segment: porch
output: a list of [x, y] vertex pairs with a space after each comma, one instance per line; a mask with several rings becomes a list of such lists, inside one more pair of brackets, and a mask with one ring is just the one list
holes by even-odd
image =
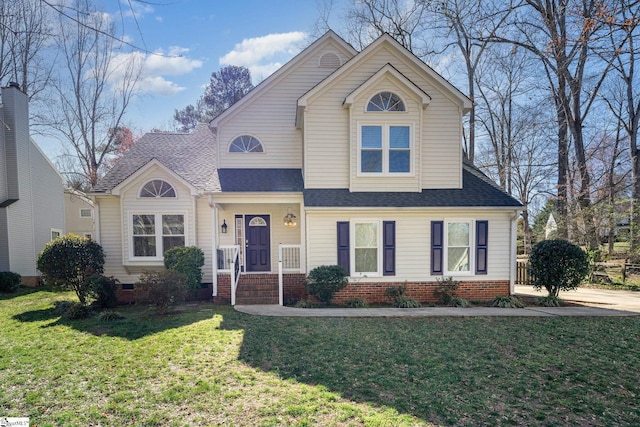
[[217, 294], [214, 298], [217, 302], [234, 304], [277, 304], [282, 305], [290, 299], [301, 299], [304, 295], [305, 268], [302, 259], [302, 245], [278, 244], [277, 272], [250, 272], [245, 271], [240, 245], [222, 245], [217, 248]]

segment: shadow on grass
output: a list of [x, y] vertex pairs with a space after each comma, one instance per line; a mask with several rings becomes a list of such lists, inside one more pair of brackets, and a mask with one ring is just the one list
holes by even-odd
[[[321, 385], [347, 399], [392, 409], [438, 425], [594, 425], [619, 424], [620, 420], [639, 419], [625, 413], [626, 404], [619, 405], [619, 396], [610, 393], [597, 384], [617, 377], [607, 362], [593, 364], [597, 354], [606, 359], [620, 353], [633, 358], [629, 349], [615, 348], [606, 337], [623, 327], [636, 331], [637, 319], [525, 318], [388, 318], [384, 319], [324, 318], [280, 318], [225, 314], [221, 329], [244, 330], [239, 359], [251, 366], [287, 379], [311, 385]], [[639, 388], [624, 375], [620, 379], [633, 390]], [[602, 331], [603, 337], [591, 341], [594, 330]], [[610, 412], [595, 413], [594, 408], [608, 407]], [[585, 342], [592, 342], [594, 348], [585, 352]]]
[[43, 309], [28, 311], [12, 316], [17, 320], [23, 322], [48, 322], [40, 327], [49, 328], [62, 325], [98, 336], [104, 335], [134, 340], [164, 331], [189, 325], [212, 317], [214, 310], [212, 304], [207, 302], [195, 302], [175, 307], [165, 315], [158, 315], [155, 308], [147, 306], [132, 306], [120, 307], [112, 311], [120, 313], [124, 318], [119, 320], [105, 321], [100, 320], [99, 312], [93, 310], [86, 319], [69, 319], [61, 315], [59, 311], [54, 307]]
[[[0, 301], [7, 300], [38, 292], [42, 291], [44, 289], [41, 287], [29, 287], [21, 286], [16, 292], [12, 293], [8, 293], [0, 292]], [[50, 290], [49, 288], [45, 290]]]

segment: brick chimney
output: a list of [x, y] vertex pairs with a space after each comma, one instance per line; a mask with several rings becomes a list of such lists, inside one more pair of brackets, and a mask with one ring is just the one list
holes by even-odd
[[29, 123], [28, 96], [22, 91], [17, 83], [12, 82], [6, 87], [1, 88], [0, 99], [0, 207], [5, 207], [19, 200], [19, 174], [20, 160], [23, 155], [27, 155], [29, 136]]

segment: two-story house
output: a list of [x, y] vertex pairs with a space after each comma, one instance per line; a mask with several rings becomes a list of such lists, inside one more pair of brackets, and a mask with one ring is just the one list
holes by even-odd
[[24, 284], [34, 285], [38, 283], [39, 273], [36, 268], [36, 258], [46, 243], [64, 232], [63, 179], [49, 160], [30, 137], [28, 98], [15, 82], [1, 89], [0, 106], [0, 271], [12, 271], [21, 275]]
[[142, 270], [163, 266], [163, 251], [175, 245], [198, 245], [205, 253], [204, 279], [216, 299], [236, 303], [279, 303], [303, 295], [305, 273], [318, 265], [341, 264], [349, 274], [349, 285], [336, 295], [337, 302], [360, 296], [370, 302], [384, 301], [384, 290], [391, 285], [407, 285], [407, 294], [421, 301], [431, 301], [439, 278], [452, 277], [460, 282], [460, 296], [479, 301], [511, 293], [515, 271], [516, 219], [522, 206], [472, 166], [463, 162], [463, 116], [471, 109], [471, 101], [450, 83], [386, 34], [359, 52], [330, 30], [209, 124], [200, 126], [191, 134], [154, 133], [145, 135], [95, 188], [96, 238], [103, 246], [107, 256], [106, 273], [130, 285]]

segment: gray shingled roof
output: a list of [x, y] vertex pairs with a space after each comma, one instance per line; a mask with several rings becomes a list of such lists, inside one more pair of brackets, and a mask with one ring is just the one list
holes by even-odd
[[215, 136], [206, 124], [199, 124], [191, 134], [162, 132], [145, 134], [127, 153], [94, 187], [93, 192], [98, 193], [108, 192], [121, 183], [153, 159], [157, 160], [196, 188], [203, 191], [220, 191], [220, 186], [215, 169], [216, 162], [215, 147]]
[[501, 190], [488, 178], [473, 166], [465, 164], [463, 170], [463, 189], [424, 189], [421, 193], [399, 192], [351, 192], [347, 189], [307, 189], [303, 191], [305, 207], [511, 207], [516, 208], [522, 206], [518, 201]]
[[221, 187], [223, 192], [302, 192], [304, 187], [302, 173], [300, 169], [219, 169], [218, 174]]

